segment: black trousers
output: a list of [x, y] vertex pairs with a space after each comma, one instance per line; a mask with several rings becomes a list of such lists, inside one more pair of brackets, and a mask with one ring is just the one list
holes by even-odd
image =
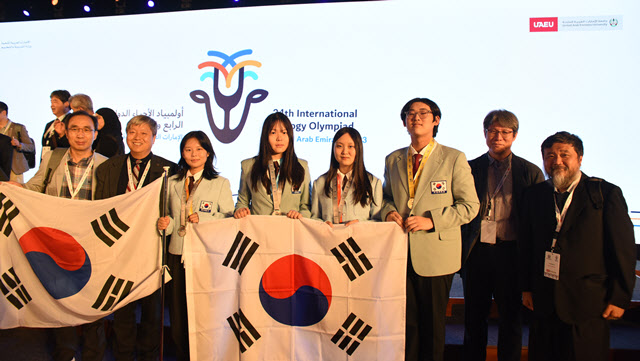
[[[159, 290], [150, 295], [137, 301], [133, 302], [114, 312], [113, 333], [114, 333], [113, 346], [113, 350], [114, 356], [117, 361], [132, 361], [136, 359], [137, 352], [137, 360], [157, 360], [159, 357], [161, 326], [161, 291]], [[136, 308], [139, 304], [141, 308], [141, 313], [140, 330], [138, 330], [136, 319]]]
[[170, 315], [171, 329], [171, 335], [176, 347], [176, 356], [178, 361], [182, 361], [189, 360], [189, 337], [186, 296], [185, 275], [185, 270], [181, 260], [182, 255], [174, 255], [167, 252], [167, 264], [170, 268], [172, 279], [168, 286], [168, 302]]
[[465, 265], [462, 275], [464, 288], [465, 308], [464, 361], [485, 360], [488, 332], [488, 319], [493, 298], [497, 305], [499, 314], [498, 335], [498, 361], [519, 361], [521, 357], [522, 341], [522, 321], [521, 310], [522, 306], [521, 293], [518, 286], [518, 261], [517, 245], [514, 240], [493, 245], [478, 243], [474, 246]]
[[423, 277], [415, 273], [409, 256], [407, 274], [406, 328], [405, 357], [406, 361], [427, 360], [442, 361], [444, 356], [446, 307], [448, 303], [449, 294], [454, 274], [431, 277]]
[[536, 361], [604, 361], [608, 360], [609, 340], [609, 326], [608, 321], [599, 316], [579, 324], [566, 324], [555, 315], [539, 315], [534, 312], [535, 316], [530, 326], [529, 345], [529, 360]]
[[[83, 340], [81, 356], [83, 361], [102, 361], [104, 357], [106, 348], [106, 339], [104, 325], [104, 320], [101, 319], [94, 322], [80, 326], [82, 330], [82, 338]], [[58, 361], [68, 361], [74, 358], [79, 347], [79, 340], [77, 331], [77, 327], [63, 327], [59, 328], [51, 329], [54, 342], [53, 360]]]

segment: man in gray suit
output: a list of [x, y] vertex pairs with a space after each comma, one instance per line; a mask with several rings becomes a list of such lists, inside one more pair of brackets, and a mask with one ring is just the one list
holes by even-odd
[[11, 181], [22, 183], [23, 181], [23, 173], [29, 170], [30, 168], [23, 152], [35, 152], [35, 147], [32, 140], [29, 137], [26, 127], [21, 124], [15, 123], [8, 119], [8, 107], [6, 103], [0, 101], [0, 133], [11, 138], [11, 143], [13, 150], [12, 169], [9, 175]]
[[461, 268], [461, 241], [460, 226], [472, 220], [478, 212], [479, 205], [470, 168], [464, 154], [458, 150], [441, 145], [434, 140], [441, 117], [440, 109], [435, 102], [425, 98], [416, 98], [409, 101], [401, 110], [401, 118], [411, 138], [410, 146], [395, 151], [386, 157], [383, 193], [382, 219], [396, 223], [408, 232], [409, 250], [407, 275], [406, 360], [443, 360], [445, 333], [445, 313], [454, 272]]

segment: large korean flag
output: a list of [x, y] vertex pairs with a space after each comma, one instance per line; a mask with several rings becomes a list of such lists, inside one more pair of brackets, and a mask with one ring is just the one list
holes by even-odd
[[361, 222], [347, 227], [338, 224], [332, 228], [324, 223], [308, 219], [296, 220], [273, 216], [249, 216], [240, 220], [228, 219], [199, 224], [189, 229], [184, 253], [185, 263], [191, 359], [199, 360], [395, 360], [404, 358], [405, 302], [407, 243], [405, 233], [394, 223]]
[[80, 325], [99, 319], [130, 302], [150, 294], [159, 288], [161, 283], [161, 244], [156, 228], [159, 209], [161, 179], [148, 186], [128, 194], [100, 201], [73, 200], [49, 196], [7, 184], [0, 184], [0, 328], [27, 327], [54, 327]]

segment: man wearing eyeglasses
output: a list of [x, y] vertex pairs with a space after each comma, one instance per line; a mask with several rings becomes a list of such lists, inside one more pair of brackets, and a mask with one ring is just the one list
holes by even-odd
[[389, 222], [395, 222], [408, 232], [409, 252], [407, 271], [406, 330], [406, 360], [443, 360], [445, 339], [445, 314], [454, 273], [460, 269], [461, 241], [460, 226], [470, 221], [476, 216], [479, 205], [470, 168], [465, 156], [462, 152], [437, 143], [434, 138], [440, 125], [441, 113], [436, 103], [426, 98], [416, 98], [411, 100], [402, 108], [400, 116], [411, 138], [410, 146], [395, 151], [386, 157], [383, 194], [382, 218]]
[[493, 298], [498, 308], [499, 317], [498, 346], [498, 359], [502, 361], [511, 360], [520, 360], [522, 343], [521, 306], [521, 294], [518, 286], [517, 217], [524, 189], [531, 185], [544, 181], [543, 174], [539, 167], [513, 154], [510, 148], [518, 135], [519, 123], [517, 117], [507, 110], [495, 110], [488, 113], [483, 122], [484, 136], [488, 148], [488, 152], [469, 162], [474, 178], [476, 191], [481, 203], [478, 215], [468, 224], [462, 227], [462, 276], [464, 289], [465, 309], [464, 360], [485, 360], [488, 332], [488, 319]]
[[[83, 200], [93, 200], [95, 196], [96, 183], [95, 176], [96, 169], [108, 158], [92, 151], [92, 144], [97, 134], [98, 119], [82, 110], [68, 115], [65, 125], [66, 136], [69, 142], [69, 148], [57, 148], [44, 154], [40, 167], [35, 175], [24, 185], [14, 182], [10, 183], [35, 191], [58, 197]], [[84, 342], [82, 353], [82, 360], [103, 360], [106, 343], [102, 319], [82, 326]], [[53, 359], [57, 361], [67, 361], [74, 359], [78, 345], [78, 341], [75, 327], [52, 328], [55, 346]]]

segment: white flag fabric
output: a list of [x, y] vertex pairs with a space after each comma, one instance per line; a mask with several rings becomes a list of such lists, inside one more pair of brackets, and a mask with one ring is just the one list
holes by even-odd
[[84, 324], [106, 316], [130, 302], [153, 293], [161, 285], [161, 242], [156, 229], [159, 210], [162, 179], [134, 192], [104, 200], [90, 201], [65, 199], [42, 194], [4, 183], [0, 183], [0, 313], [0, 328], [27, 327], [57, 327]]
[[407, 236], [395, 223], [360, 222], [347, 227], [338, 224], [332, 228], [322, 222], [308, 219], [298, 220], [273, 216], [249, 216], [239, 220], [227, 219], [198, 224], [188, 229], [184, 252], [191, 360], [396, 360], [404, 358], [405, 335]]

